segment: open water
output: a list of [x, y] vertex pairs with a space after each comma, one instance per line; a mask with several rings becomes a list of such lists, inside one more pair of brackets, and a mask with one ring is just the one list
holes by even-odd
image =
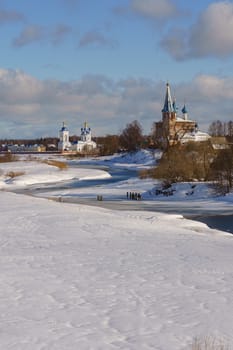
[[192, 219], [202, 222], [206, 224], [211, 228], [220, 230], [228, 232], [233, 234], [233, 214], [231, 215], [226, 215], [222, 214], [224, 215], [215, 215], [203, 216], [191, 217]]

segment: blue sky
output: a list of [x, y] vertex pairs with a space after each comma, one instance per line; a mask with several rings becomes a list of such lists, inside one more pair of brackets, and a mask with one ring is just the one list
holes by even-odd
[[210, 123], [217, 119], [228, 121], [233, 119], [233, 2], [200, 0], [195, 1], [173, 0], [43, 0], [39, 2], [28, 0], [0, 0], [0, 37], [1, 43], [0, 76], [0, 138], [14, 138], [56, 136], [62, 121], [66, 121], [71, 134], [78, 134], [83, 122], [87, 120], [92, 128], [94, 136], [119, 133], [127, 124], [136, 119], [141, 123], [146, 134], [150, 132], [153, 122], [161, 119], [161, 110], [163, 105], [166, 81], [170, 82], [172, 93], [181, 109], [185, 101], [191, 118], [198, 122], [200, 129], [207, 130]]

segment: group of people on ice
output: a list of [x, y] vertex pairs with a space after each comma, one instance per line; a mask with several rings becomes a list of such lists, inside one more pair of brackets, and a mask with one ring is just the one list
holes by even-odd
[[142, 198], [141, 194], [136, 192], [127, 192], [126, 195], [127, 199], [134, 200], [141, 200]]

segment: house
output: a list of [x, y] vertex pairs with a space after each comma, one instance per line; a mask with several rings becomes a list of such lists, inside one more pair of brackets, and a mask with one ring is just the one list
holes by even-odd
[[211, 137], [210, 141], [213, 149], [217, 151], [219, 150], [228, 149], [230, 148], [230, 144], [228, 142], [226, 137], [225, 136], [222, 136], [218, 137]]
[[44, 145], [40, 145], [36, 144], [32, 145], [31, 144], [27, 145], [21, 144], [22, 145], [14, 144], [10, 144], [6, 146], [8, 151], [8, 152], [17, 153], [37, 153], [44, 152], [46, 151], [46, 147]]
[[164, 147], [170, 146], [174, 145], [178, 143], [185, 143], [191, 141], [199, 142], [208, 140], [211, 137], [206, 133], [198, 131], [198, 126], [196, 121], [189, 119], [187, 108], [185, 103], [181, 111], [183, 115], [178, 115], [177, 111], [176, 102], [171, 96], [171, 92], [169, 83], [167, 83], [165, 97], [164, 106], [162, 110], [162, 120], [155, 123], [156, 130], [156, 134], [155, 136], [159, 143]]

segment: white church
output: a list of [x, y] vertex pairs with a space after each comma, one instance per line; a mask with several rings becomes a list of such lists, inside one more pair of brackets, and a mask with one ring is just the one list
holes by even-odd
[[69, 131], [67, 127], [63, 121], [63, 124], [59, 132], [59, 136], [58, 149], [61, 152], [75, 152], [79, 153], [90, 152], [97, 148], [97, 144], [93, 141], [92, 142], [91, 128], [89, 127], [88, 126], [86, 122], [84, 123], [84, 127], [81, 128], [81, 135], [80, 140], [72, 144], [69, 140]]

